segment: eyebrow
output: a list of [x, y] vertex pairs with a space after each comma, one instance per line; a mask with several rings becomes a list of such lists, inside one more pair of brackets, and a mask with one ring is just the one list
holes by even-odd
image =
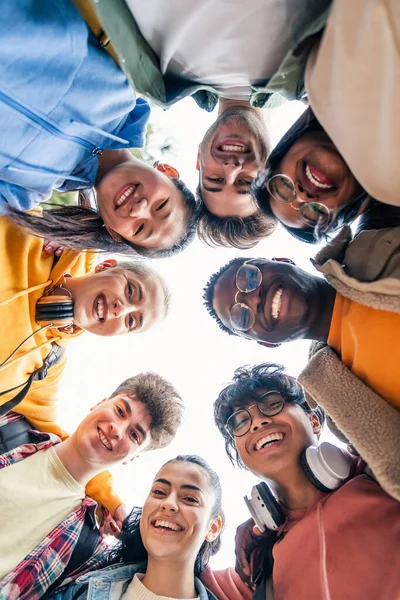
[[[206, 191], [214, 193], [218, 193], [223, 191], [223, 189], [221, 188], [211, 188], [203, 184], [203, 189]], [[249, 188], [245, 190], [236, 190], [236, 194], [241, 195], [249, 195], [250, 193], [250, 188]]]
[[[185, 484], [181, 486], [180, 485], [180, 489], [189, 489], [201, 492], [202, 493], [203, 493], [201, 489], [197, 486], [190, 484]], [[173, 485], [169, 481], [163, 478], [160, 478], [156, 480], [155, 479], [154, 483], [162, 483], [171, 487]]]

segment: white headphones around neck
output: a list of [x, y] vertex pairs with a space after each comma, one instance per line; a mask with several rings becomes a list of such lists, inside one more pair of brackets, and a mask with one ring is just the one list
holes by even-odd
[[[336, 446], [327, 442], [323, 442], [318, 446], [312, 445], [303, 452], [300, 459], [301, 465], [306, 476], [313, 485], [321, 491], [328, 493], [340, 487], [350, 474], [351, 458]], [[244, 498], [246, 504], [256, 525], [263, 533], [266, 529], [275, 530], [285, 521], [285, 516], [273, 492], [265, 482], [253, 486], [250, 497]]]

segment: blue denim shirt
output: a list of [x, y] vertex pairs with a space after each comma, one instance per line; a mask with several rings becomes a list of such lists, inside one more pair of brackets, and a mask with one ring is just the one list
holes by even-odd
[[[76, 597], [77, 600], [119, 600], [121, 596], [125, 591], [136, 573], [144, 573], [146, 569], [145, 563], [135, 563], [131, 564], [114, 565], [101, 570], [88, 573], [78, 578], [75, 583], [50, 596], [51, 600], [72, 600]], [[195, 586], [201, 600], [215, 600], [215, 596], [206, 588], [198, 578], [195, 578]]]
[[25, 211], [51, 196], [52, 189], [68, 190], [91, 187], [94, 183], [98, 167], [98, 155], [101, 150], [143, 146], [145, 130], [150, 110], [146, 100], [135, 98], [135, 94], [126, 77], [106, 51], [101, 48], [71, 0], [15, 0], [1, 3], [0, 36], [0, 214], [6, 213], [9, 205]]

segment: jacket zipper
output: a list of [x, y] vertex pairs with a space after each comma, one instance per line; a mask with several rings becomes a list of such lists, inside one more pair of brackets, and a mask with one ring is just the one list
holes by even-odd
[[94, 145], [79, 137], [70, 135], [63, 132], [59, 129], [27, 108], [17, 101], [0, 91], [0, 101], [21, 114], [38, 129], [43, 129], [56, 136], [67, 141], [75, 142], [85, 147], [91, 152], [95, 149]]

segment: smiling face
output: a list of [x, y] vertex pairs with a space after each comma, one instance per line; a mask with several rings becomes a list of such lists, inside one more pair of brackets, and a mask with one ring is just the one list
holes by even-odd
[[[325, 339], [321, 335], [327, 335], [331, 318], [334, 295], [334, 290], [322, 279], [309, 274], [291, 263], [270, 260], [259, 258], [250, 261], [261, 270], [261, 283], [253, 292], [245, 293], [239, 292], [236, 283], [236, 275], [241, 264], [235, 263], [226, 269], [214, 284], [213, 307], [224, 326], [237, 334], [256, 341], [274, 344], [303, 338], [312, 339]], [[255, 318], [254, 323], [250, 329], [242, 333], [234, 329], [230, 315], [232, 307], [238, 303], [243, 303], [252, 309]]]
[[79, 454], [85, 462], [90, 464], [92, 468], [101, 465], [104, 469], [122, 461], [131, 459], [150, 442], [150, 432], [151, 418], [145, 406], [140, 402], [132, 399], [125, 394], [119, 394], [111, 399], [105, 400], [98, 404], [80, 424], [73, 435]]
[[131, 242], [145, 248], [155, 248], [166, 249], [172, 247], [176, 241], [182, 237], [186, 227], [187, 212], [182, 194], [168, 175], [132, 157], [132, 160], [121, 163], [109, 170], [96, 186], [97, 194], [97, 200], [101, 217], [109, 229]]
[[[248, 433], [244, 436], [235, 438], [235, 444], [240, 457], [247, 468], [258, 477], [275, 481], [279, 481], [286, 471], [290, 472], [299, 466], [301, 453], [309, 446], [317, 442], [317, 435], [320, 431], [320, 425], [316, 416], [307, 414], [299, 405], [286, 402], [283, 411], [273, 417], [267, 417], [257, 410], [257, 406], [247, 407], [252, 417], [252, 424]], [[244, 407], [238, 406], [234, 410]]]
[[304, 134], [291, 147], [275, 170], [273, 174], [284, 174], [292, 180], [295, 186], [296, 195], [291, 203], [284, 204], [270, 195], [270, 207], [275, 216], [286, 226], [303, 229], [309, 228], [302, 218], [298, 209], [303, 203], [316, 202], [323, 204], [328, 208], [333, 216], [342, 208], [350, 203], [361, 193], [362, 189], [332, 142], [323, 130]]
[[135, 273], [117, 266], [101, 268], [110, 261], [99, 264], [96, 272], [80, 278], [70, 278], [66, 280], [66, 285], [73, 295], [74, 303], [74, 323], [85, 330], [98, 335], [109, 336], [119, 335], [127, 333], [142, 333], [148, 329], [165, 316], [165, 292], [159, 279], [150, 273]]
[[218, 217], [231, 217], [236, 216], [244, 218], [252, 215], [258, 210], [250, 194], [251, 183], [259, 168], [266, 161], [268, 139], [265, 124], [253, 109], [242, 108], [238, 109], [231, 108], [222, 113], [207, 132], [199, 147], [198, 162], [197, 166], [200, 177], [200, 189], [202, 198], [209, 211]]
[[201, 466], [185, 461], [174, 461], [164, 465], [156, 476], [148, 497], [145, 502], [140, 523], [140, 530], [143, 543], [150, 557], [163, 558], [181, 562], [194, 564], [197, 555], [205, 539], [210, 541], [218, 535], [220, 527], [212, 517], [212, 511], [215, 501], [215, 495], [211, 488], [208, 474]]

